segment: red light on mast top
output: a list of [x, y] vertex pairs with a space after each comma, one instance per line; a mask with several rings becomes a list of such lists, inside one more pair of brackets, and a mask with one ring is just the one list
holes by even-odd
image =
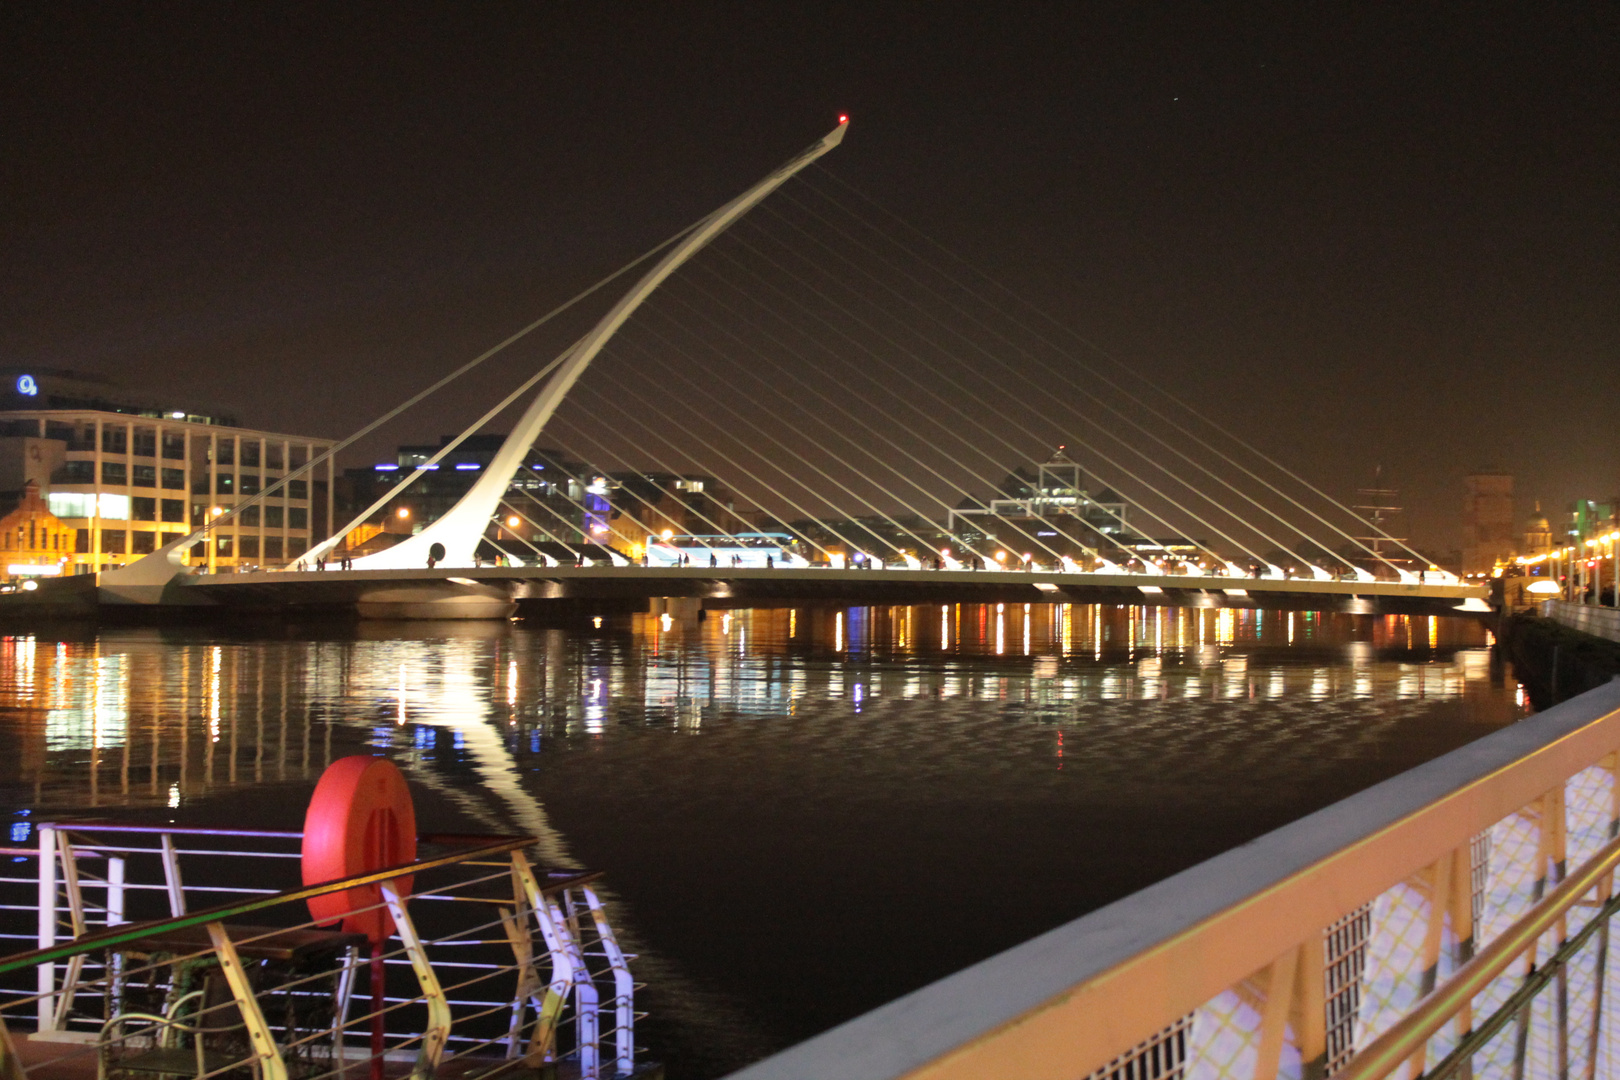
[[839, 119], [839, 123], [843, 124], [848, 122], [848, 118], [847, 114], [840, 114]]

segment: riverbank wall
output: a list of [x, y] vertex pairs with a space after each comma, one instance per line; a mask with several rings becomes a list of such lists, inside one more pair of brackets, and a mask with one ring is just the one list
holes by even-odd
[[1544, 709], [1620, 677], [1620, 643], [1579, 631], [1536, 612], [1522, 612], [1504, 618], [1499, 627], [1499, 640], [1537, 709]]

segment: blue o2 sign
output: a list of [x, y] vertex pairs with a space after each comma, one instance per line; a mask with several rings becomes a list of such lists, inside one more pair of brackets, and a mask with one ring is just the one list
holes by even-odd
[[18, 378], [16, 385], [17, 392], [22, 395], [32, 397], [38, 395], [38, 386], [36, 381], [32, 375], [24, 374]]

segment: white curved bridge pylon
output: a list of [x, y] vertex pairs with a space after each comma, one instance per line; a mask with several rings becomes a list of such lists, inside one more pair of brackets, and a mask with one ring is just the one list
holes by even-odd
[[[402, 569], [426, 566], [431, 554], [437, 566], [472, 567], [476, 550], [494, 514], [535, 441], [569, 390], [612, 336], [657, 287], [702, 248], [798, 172], [840, 144], [848, 127], [847, 118], [841, 118], [839, 125], [817, 143], [714, 212], [660, 260], [566, 356], [560, 367], [524, 412], [479, 480], [449, 511], [421, 531], [383, 551], [353, 559], [354, 569]], [[332, 551], [371, 511], [313, 548], [288, 569], [307, 569]]]

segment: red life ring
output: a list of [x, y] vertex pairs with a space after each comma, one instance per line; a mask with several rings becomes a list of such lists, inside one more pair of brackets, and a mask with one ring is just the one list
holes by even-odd
[[[332, 762], [318, 781], [306, 815], [302, 846], [302, 880], [306, 886], [340, 879], [416, 860], [416, 824], [411, 796], [404, 777], [393, 763], [381, 757], [354, 755]], [[357, 911], [382, 902], [381, 889], [372, 884], [312, 898], [307, 902], [313, 919], [324, 926], [343, 920], [343, 931], [365, 933], [374, 944], [384, 941], [394, 930], [393, 920], [386, 908]], [[393, 879], [401, 897], [409, 895], [414, 878], [409, 876]]]

